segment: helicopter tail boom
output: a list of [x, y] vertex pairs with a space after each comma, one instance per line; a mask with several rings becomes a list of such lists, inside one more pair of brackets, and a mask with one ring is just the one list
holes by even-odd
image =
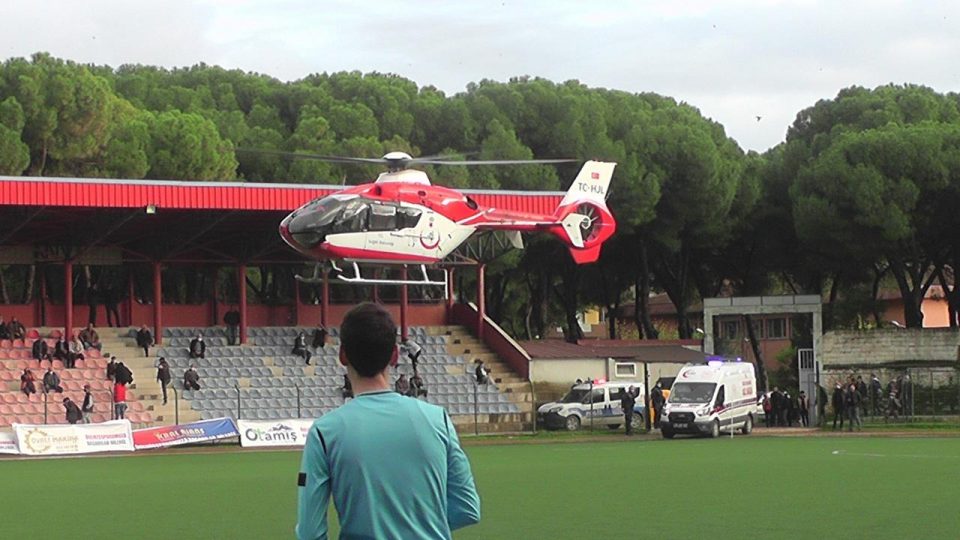
[[568, 244], [572, 256], [579, 265], [598, 260], [602, 243], [614, 233], [616, 224], [606, 205], [606, 196], [616, 163], [588, 161], [584, 165], [557, 208], [555, 215], [561, 226], [551, 230]]

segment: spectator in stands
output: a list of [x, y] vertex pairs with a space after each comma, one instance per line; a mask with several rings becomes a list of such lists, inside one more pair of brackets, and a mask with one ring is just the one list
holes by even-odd
[[35, 384], [36, 380], [34, 375], [30, 369], [24, 369], [20, 379], [21, 381], [20, 386], [21, 392], [28, 396], [32, 394], [36, 393], [36, 388]]
[[223, 318], [223, 321], [227, 329], [227, 334], [228, 344], [232, 346], [237, 344], [240, 321], [241, 319], [240, 314], [235, 306], [226, 312]]
[[127, 408], [126, 397], [126, 385], [118, 380], [114, 385], [113, 397], [114, 411], [114, 419], [121, 419], [125, 418], [125, 412]]
[[632, 420], [634, 412], [634, 408], [636, 401], [636, 396], [634, 396], [634, 389], [632, 386], [625, 389], [621, 387], [620, 396], [621, 406], [624, 417], [625, 435], [630, 436], [632, 433]]
[[118, 306], [120, 293], [117, 288], [112, 284], [107, 284], [102, 291], [102, 297], [105, 308], [108, 326], [113, 327], [120, 327], [120, 318]]
[[198, 373], [196, 370], [194, 365], [191, 365], [184, 373], [183, 381], [183, 385], [185, 390], [200, 390], [200, 386], [199, 382], [200, 378]]
[[117, 363], [116, 362], [116, 357], [112, 355], [106, 367], [106, 379], [113, 381], [115, 380]]
[[202, 334], [198, 334], [196, 338], [195, 338], [190, 342], [188, 351], [190, 358], [205, 358], [206, 345]]
[[116, 366], [115, 377], [115, 382], [123, 384], [132, 384], [134, 379], [132, 372], [123, 362], [118, 362]]
[[654, 410], [654, 415], [653, 422], [655, 428], [659, 426], [661, 414], [665, 400], [663, 393], [662, 384], [658, 380], [651, 392], [651, 399]]
[[171, 381], [171, 373], [169, 365], [164, 357], [160, 357], [158, 361], [156, 381], [157, 380], [161, 385], [163, 400], [163, 405], [167, 405], [167, 386]]
[[410, 384], [405, 375], [402, 373], [395, 383], [395, 391], [402, 395], [408, 395], [410, 392]]
[[342, 391], [342, 397], [345, 399], [354, 397], [352, 386], [351, 382], [347, 374], [344, 374], [343, 379], [343, 385], [341, 389]]
[[12, 339], [24, 339], [26, 334], [26, 329], [23, 324], [18, 321], [17, 317], [12, 317], [8, 327]]
[[81, 411], [83, 415], [83, 421], [86, 425], [91, 423], [91, 417], [94, 411], [94, 398], [89, 384], [85, 384], [83, 388], [84, 392], [84, 397], [81, 408]]
[[476, 383], [479, 384], [487, 384], [489, 379], [488, 375], [489, 373], [484, 366], [484, 362], [481, 360], [476, 360], [477, 363], [475, 371]]
[[67, 342], [61, 334], [54, 346], [53, 358], [62, 361], [66, 366], [67, 362], [67, 358], [69, 351], [69, 346]]
[[422, 353], [422, 349], [414, 340], [404, 339], [401, 344], [401, 349], [409, 359], [414, 373], [416, 374], [417, 372], [419, 358]]
[[45, 340], [41, 337], [34, 341], [32, 348], [32, 355], [33, 359], [40, 361], [41, 360], [50, 360], [50, 354], [49, 347]]
[[77, 424], [83, 419], [83, 415], [79, 407], [68, 397], [63, 397], [63, 404], [65, 408], [66, 416], [66, 421], [71, 424]]
[[837, 382], [833, 391], [831, 403], [834, 412], [833, 427], [835, 431], [837, 428], [838, 418], [840, 428], [842, 431], [845, 414], [844, 405], [845, 397], [843, 387], [841, 383]]
[[44, 393], [48, 393], [51, 391], [55, 391], [58, 393], [62, 393], [63, 389], [61, 385], [61, 380], [58, 374], [54, 372], [51, 365], [47, 370], [43, 377], [43, 387]]
[[65, 363], [67, 367], [71, 369], [75, 367], [76, 360], [81, 360], [85, 359], [83, 343], [81, 342], [79, 338], [75, 338], [69, 343], [68, 350], [67, 359]]
[[149, 349], [154, 343], [154, 339], [151, 332], [145, 324], [142, 324], [136, 335], [136, 340], [137, 346], [143, 349], [145, 358], [149, 356]]
[[800, 425], [803, 427], [809, 427], [809, 414], [808, 412], [809, 402], [805, 392], [801, 390], [799, 393], [797, 407]]
[[408, 395], [411, 397], [417, 398], [421, 396], [426, 397], [428, 393], [422, 378], [418, 373], [414, 373], [414, 374], [409, 381], [410, 390]]
[[398, 361], [395, 325], [384, 308], [375, 304], [365, 303], [354, 308], [346, 315], [341, 326], [340, 362], [346, 366], [357, 393], [356, 398], [315, 421], [308, 433], [299, 476], [299, 489], [297, 537], [301, 539], [327, 538], [327, 511], [332, 497], [339, 515], [340, 533], [342, 538], [449, 538], [451, 531], [479, 522], [480, 505], [468, 459], [461, 448], [453, 425], [446, 411], [434, 405], [402, 398], [389, 390], [387, 368]]
[[312, 339], [312, 346], [315, 351], [324, 350], [326, 342], [328, 333], [326, 328], [322, 324], [318, 324], [314, 331]]
[[87, 327], [80, 331], [78, 336], [84, 345], [84, 349], [96, 348], [98, 351], [102, 349], [99, 336], [92, 323], [87, 325]]
[[7, 324], [4, 320], [3, 316], [0, 316], [0, 339], [4, 339], [8, 340], [13, 338], [11, 334], [10, 329]]
[[296, 338], [292, 350], [292, 354], [302, 357], [305, 361], [306, 365], [310, 365], [311, 354], [308, 348], [307, 349], [305, 334], [301, 331]]

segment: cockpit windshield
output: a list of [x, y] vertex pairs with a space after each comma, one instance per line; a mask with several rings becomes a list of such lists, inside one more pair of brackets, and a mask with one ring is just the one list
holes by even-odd
[[716, 383], [710, 383], [678, 382], [673, 385], [668, 399], [672, 403], [691, 403], [695, 404], [704, 403], [710, 403], [713, 398], [714, 391], [716, 387]]
[[333, 234], [375, 231], [392, 231], [416, 226], [421, 216], [421, 209], [406, 207], [401, 207], [394, 203], [366, 199], [355, 195], [332, 195], [306, 205], [294, 214], [288, 225], [289, 232], [298, 243], [307, 247], [313, 247], [324, 241], [328, 234]]

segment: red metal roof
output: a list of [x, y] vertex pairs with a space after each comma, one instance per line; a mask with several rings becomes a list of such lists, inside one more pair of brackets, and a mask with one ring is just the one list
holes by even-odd
[[[319, 185], [205, 182], [94, 179], [0, 176], [0, 205], [22, 206], [136, 208], [153, 205], [161, 209], [234, 210], [274, 210], [291, 211], [311, 200], [341, 190], [341, 186]], [[534, 213], [549, 214], [557, 207], [564, 193], [555, 192], [529, 192], [464, 190], [482, 206]]]
[[571, 343], [558, 339], [520, 341], [519, 345], [526, 351], [531, 358], [548, 359], [618, 358], [629, 358], [647, 362], [670, 363], [702, 362], [705, 354], [692, 348], [700, 347], [699, 340], [670, 340], [666, 341], [644, 340], [585, 340], [578, 343]]

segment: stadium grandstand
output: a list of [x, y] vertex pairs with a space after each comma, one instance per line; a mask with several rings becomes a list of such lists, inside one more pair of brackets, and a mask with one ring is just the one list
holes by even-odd
[[[111, 418], [111, 389], [104, 372], [108, 357], [115, 356], [134, 371], [127, 416], [137, 426], [164, 425], [220, 416], [260, 419], [314, 417], [342, 404], [343, 369], [337, 361], [337, 327], [343, 314], [360, 300], [383, 302], [397, 320], [402, 335], [424, 348], [419, 365], [429, 401], [446, 407], [460, 428], [482, 431], [516, 431], [530, 427], [533, 406], [526, 353], [484, 314], [483, 295], [470, 290], [458, 296], [476, 298], [476, 303], [456, 302], [451, 278], [447, 292], [402, 285], [348, 285], [325, 279], [322, 285], [304, 285], [293, 276], [310, 272], [313, 267], [282, 242], [276, 227], [286, 214], [310, 200], [340, 189], [333, 186], [17, 177], [0, 177], [0, 264], [3, 294], [0, 314], [6, 322], [15, 317], [29, 330], [24, 339], [0, 341], [0, 424], [65, 422], [61, 394], [23, 394], [18, 386], [23, 369], [33, 369], [39, 382], [48, 362], [63, 379], [64, 395], [80, 403], [84, 384], [90, 384], [95, 396], [94, 422]], [[87, 350], [74, 369], [65, 369], [59, 360], [32, 360], [31, 344], [42, 338], [52, 347], [59, 335], [72, 336], [94, 320], [103, 347]], [[470, 191], [471, 196], [481, 204], [520, 211], [550, 213], [564, 194], [545, 192]], [[486, 257], [505, 245], [481, 237], [466, 244], [458, 265], [449, 272], [475, 272], [478, 291], [483, 288]], [[319, 323], [330, 330], [330, 340], [308, 366], [290, 351], [298, 332], [310, 333]], [[163, 404], [155, 369], [159, 355], [168, 358], [178, 398]], [[228, 346], [222, 318], [227, 311], [239, 312], [239, 344]], [[146, 357], [132, 336], [142, 324], [150, 329], [157, 342]], [[201, 377], [201, 391], [182, 391], [182, 374], [194, 362]], [[208, 348], [204, 358], [187, 359], [187, 344], [196, 334], [204, 334]], [[473, 372], [477, 360], [483, 360], [494, 382], [487, 386], [475, 386]], [[411, 365], [403, 361], [394, 374], [411, 374]], [[112, 327], [107, 325], [110, 314], [120, 319]]]

